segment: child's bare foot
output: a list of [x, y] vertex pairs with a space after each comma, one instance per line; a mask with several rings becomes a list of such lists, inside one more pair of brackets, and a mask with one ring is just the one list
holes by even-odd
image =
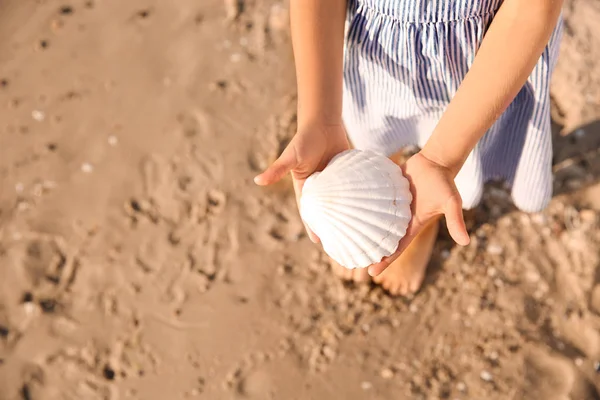
[[335, 260], [330, 259], [332, 270], [339, 277], [344, 280], [348, 280], [360, 283], [361, 282], [367, 282], [371, 279], [369, 275], [366, 268], [358, 269], [352, 269], [352, 270], [345, 268], [334, 261]]
[[416, 293], [420, 288], [424, 278], [427, 267], [431, 258], [433, 249], [439, 230], [439, 219], [435, 219], [421, 231], [399, 258], [394, 261], [388, 268], [373, 280], [393, 295], [402, 295], [404, 296]]

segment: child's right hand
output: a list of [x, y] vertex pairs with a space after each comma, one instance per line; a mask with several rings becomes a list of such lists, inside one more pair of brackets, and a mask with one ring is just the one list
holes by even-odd
[[[339, 153], [350, 148], [344, 127], [340, 124], [334, 125], [317, 124], [306, 124], [299, 128], [296, 134], [278, 159], [262, 173], [254, 178], [254, 182], [259, 185], [268, 185], [279, 181], [291, 170], [296, 198], [298, 205], [303, 185], [306, 179], [315, 172], [323, 170], [332, 158]], [[304, 224], [310, 239], [315, 243], [319, 242], [319, 238]]]

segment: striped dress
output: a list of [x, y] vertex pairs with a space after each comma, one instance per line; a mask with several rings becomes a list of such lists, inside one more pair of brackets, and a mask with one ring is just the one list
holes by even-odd
[[[467, 72], [485, 33], [503, 0], [350, 0], [345, 44], [343, 118], [350, 140], [356, 148], [373, 150], [390, 156], [405, 146], [423, 146]], [[557, 57], [562, 27], [561, 19], [529, 79], [509, 107], [478, 143], [456, 178], [456, 184], [463, 200], [463, 207], [468, 209], [477, 205], [481, 198], [484, 183], [491, 180], [504, 180], [511, 188], [512, 199], [517, 207], [524, 211], [535, 212], [544, 208], [552, 196], [552, 150], [549, 87], [551, 74]]]

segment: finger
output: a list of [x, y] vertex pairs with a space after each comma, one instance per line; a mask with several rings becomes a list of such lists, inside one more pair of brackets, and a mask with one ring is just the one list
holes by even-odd
[[367, 271], [368, 273], [371, 277], [375, 277], [379, 275], [388, 268], [393, 261], [399, 256], [399, 254], [395, 257], [390, 256], [390, 259], [386, 258], [380, 262], [376, 264], [369, 266]]
[[426, 222], [422, 221], [416, 216], [411, 219], [405, 235], [400, 241], [397, 250], [393, 254], [388, 257], [384, 257], [381, 262], [371, 265], [368, 269], [369, 275], [373, 277], [377, 276], [383, 272], [393, 262], [399, 257], [410, 244], [420, 231]]
[[294, 144], [289, 144], [278, 159], [262, 173], [253, 178], [255, 183], [262, 186], [272, 184], [280, 180], [291, 170], [297, 166], [297, 159], [293, 145]]
[[380, 262], [369, 266], [367, 272], [371, 277], [375, 277], [379, 275], [393, 263], [402, 253], [409, 245], [413, 238], [405, 236], [399, 243], [397, 250], [391, 255], [383, 258]]
[[462, 202], [459, 195], [452, 196], [446, 204], [444, 212], [447, 226], [449, 232], [454, 241], [458, 244], [464, 246], [468, 245], [470, 241], [470, 238], [466, 228], [463, 215]]
[[[293, 182], [294, 189], [295, 191], [298, 210], [300, 210], [300, 201], [302, 190], [306, 179], [294, 179]], [[320, 241], [319, 237], [312, 231], [306, 223], [302, 220], [303, 223], [309, 238], [313, 243], [319, 243]]]

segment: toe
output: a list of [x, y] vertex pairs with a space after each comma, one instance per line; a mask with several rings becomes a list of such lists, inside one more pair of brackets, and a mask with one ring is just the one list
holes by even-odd
[[403, 296], [409, 295], [408, 294], [408, 286], [406, 282], [404, 281], [403, 281], [398, 285], [398, 289], [397, 294]]
[[383, 280], [381, 283], [381, 285], [386, 292], [392, 293], [393, 289], [393, 285], [388, 281], [387, 280]]
[[400, 289], [398, 285], [397, 284], [391, 285], [390, 283], [386, 289], [389, 294], [393, 296], [397, 296], [399, 293]]
[[355, 282], [362, 283], [369, 281], [370, 279], [367, 269], [362, 268], [360, 269], [356, 269], [352, 271], [352, 278]]
[[338, 276], [342, 279], [348, 281], [352, 280], [352, 271], [350, 270], [344, 269], [342, 266], [342, 269], [338, 272]]
[[388, 280], [390, 281], [385, 282], [383, 286], [389, 294], [393, 296], [397, 296], [399, 294], [400, 286], [399, 286], [397, 281], [393, 280]]
[[330, 258], [330, 263], [332, 271], [335, 275], [344, 280], [348, 280], [352, 279], [352, 271], [345, 268], [335, 261], [331, 259]]
[[408, 287], [408, 292], [409, 290], [410, 294], [414, 294], [417, 293], [421, 286], [421, 285], [423, 278], [421, 277], [417, 278], [419, 279], [415, 279], [411, 281]]
[[377, 284], [382, 285], [383, 282], [382, 275], [377, 275], [379, 276], [372, 277], [373, 282]]

